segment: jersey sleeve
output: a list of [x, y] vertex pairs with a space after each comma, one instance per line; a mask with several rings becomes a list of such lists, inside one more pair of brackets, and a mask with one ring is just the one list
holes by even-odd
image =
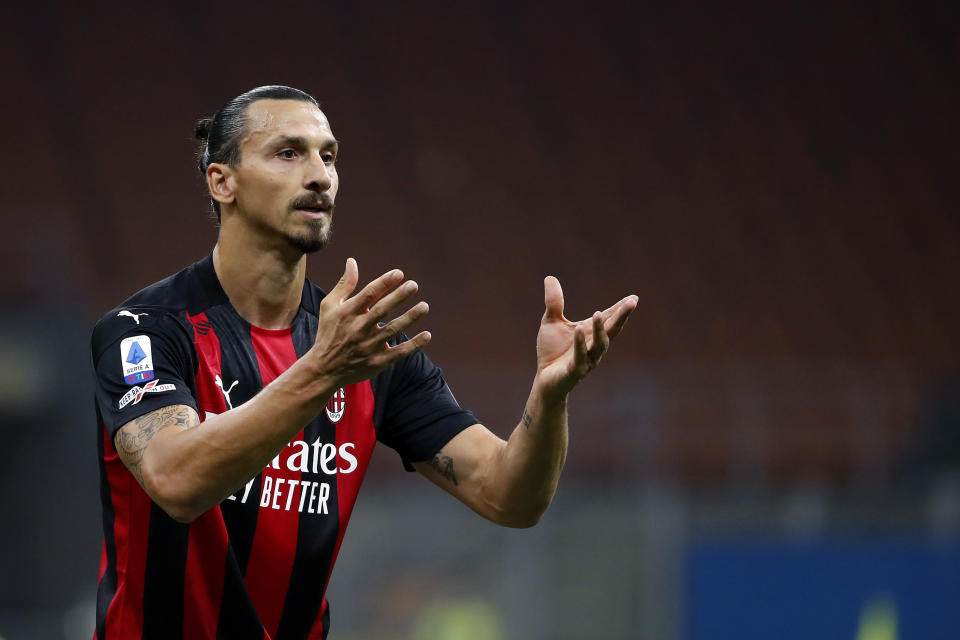
[[[472, 412], [460, 406], [443, 377], [441, 370], [422, 351], [418, 350], [392, 366], [381, 379], [378, 392], [383, 394], [384, 402], [378, 430], [378, 440], [397, 451], [407, 471], [413, 471], [411, 463], [429, 460], [448, 442], [461, 431], [478, 422]], [[401, 336], [399, 342], [407, 341], [407, 336]]]
[[123, 425], [138, 417], [166, 406], [181, 404], [197, 408], [197, 403], [192, 393], [194, 365], [191, 339], [185, 327], [161, 310], [137, 310], [136, 323], [132, 315], [116, 315], [116, 311], [102, 319], [93, 331], [92, 352], [95, 374], [95, 398], [99, 412], [111, 439]]

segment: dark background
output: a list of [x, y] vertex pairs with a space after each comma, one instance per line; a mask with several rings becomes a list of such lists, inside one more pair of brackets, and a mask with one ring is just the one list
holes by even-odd
[[[772, 4], [656, 3], [168, 3], [16, 3], [1, 10], [0, 57], [3, 61], [0, 296], [0, 622], [21, 630], [67, 610], [66, 630], [93, 595], [101, 540], [88, 340], [95, 319], [127, 296], [210, 252], [217, 236], [193, 154], [192, 124], [237, 94], [260, 84], [290, 84], [317, 96], [341, 144], [341, 185], [332, 246], [310, 259], [309, 278], [329, 289], [349, 256], [357, 257], [363, 282], [396, 265], [418, 281], [432, 311], [422, 325], [435, 335], [427, 353], [444, 368], [459, 400], [504, 437], [516, 423], [534, 371], [533, 343], [542, 306], [542, 277], [554, 273], [565, 287], [568, 316], [577, 320], [634, 292], [641, 305], [597, 372], [573, 395], [571, 449], [557, 510], [613, 492], [625, 498], [665, 486], [685, 505], [753, 502], [777, 509], [799, 486], [827, 509], [849, 502], [874, 505], [873, 518], [945, 495], [947, 515], [960, 509], [956, 493], [937, 493], [938, 479], [954, 477], [960, 452], [960, 262], [957, 203], [958, 25], [949, 3]], [[380, 452], [367, 482], [373, 504], [393, 486], [417, 492], [427, 483], [402, 473], [394, 455]], [[922, 532], [931, 520], [920, 513], [904, 516], [903, 527]]]

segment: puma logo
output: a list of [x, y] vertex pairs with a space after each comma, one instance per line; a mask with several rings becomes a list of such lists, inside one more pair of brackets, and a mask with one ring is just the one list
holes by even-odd
[[139, 320], [139, 316], [150, 315], [144, 311], [144, 313], [136, 314], [126, 310], [122, 310], [116, 315], [119, 317], [130, 317], [135, 321], [138, 326], [140, 322]]
[[230, 397], [230, 393], [236, 384], [238, 384], [238, 380], [233, 381], [229, 388], [225, 389], [223, 385], [223, 382], [219, 374], [215, 374], [215, 383], [220, 389], [225, 399], [229, 409], [233, 409], [232, 403]]

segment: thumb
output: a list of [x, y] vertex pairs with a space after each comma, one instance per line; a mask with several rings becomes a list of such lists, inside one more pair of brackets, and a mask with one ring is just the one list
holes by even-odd
[[554, 320], [563, 320], [564, 301], [562, 289], [558, 279], [553, 276], [547, 276], [544, 280], [544, 291], [545, 311], [543, 321]]
[[341, 278], [330, 294], [332, 298], [341, 302], [347, 299], [355, 289], [359, 279], [357, 261], [353, 258], [348, 258], [345, 266], [345, 270]]

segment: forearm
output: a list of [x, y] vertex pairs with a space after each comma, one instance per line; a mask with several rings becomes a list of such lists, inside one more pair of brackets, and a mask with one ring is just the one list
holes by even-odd
[[191, 520], [223, 500], [260, 472], [323, 407], [335, 388], [311, 370], [312, 362], [301, 359], [249, 401], [225, 413], [211, 417], [197, 427], [167, 434], [154, 440], [143, 460], [143, 484], [153, 498], [176, 519]]
[[535, 378], [534, 383], [524, 409], [521, 420], [495, 459], [489, 489], [492, 502], [496, 505], [502, 523], [511, 526], [530, 526], [536, 523], [546, 510], [553, 498], [566, 457], [568, 441], [567, 394], [551, 395], [544, 392], [539, 378]]
[[567, 395], [597, 364], [638, 303], [637, 296], [629, 296], [602, 312], [596, 311], [590, 319], [574, 323], [563, 317], [563, 294], [556, 277], [548, 276], [544, 281], [545, 311], [537, 337], [537, 373], [521, 420], [506, 443], [480, 424], [469, 427], [453, 438], [428, 462], [413, 463], [416, 469], [481, 515], [498, 524], [515, 527], [528, 527], [537, 523], [552, 501], [566, 457], [568, 441]]

